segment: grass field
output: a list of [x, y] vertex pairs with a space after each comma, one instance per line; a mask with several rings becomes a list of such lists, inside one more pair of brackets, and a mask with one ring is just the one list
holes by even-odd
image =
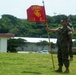
[[[24, 54], [10, 53], [0, 53], [0, 75], [66, 75], [63, 73], [58, 73], [54, 72], [51, 59], [51, 55], [49, 54]], [[69, 75], [76, 75], [76, 56], [74, 56], [74, 60], [71, 62], [70, 67], [70, 73], [66, 74]], [[56, 70], [58, 66], [57, 65], [57, 59], [56, 54], [52, 55], [54, 56], [55, 68]], [[65, 69], [63, 66], [63, 71]]]

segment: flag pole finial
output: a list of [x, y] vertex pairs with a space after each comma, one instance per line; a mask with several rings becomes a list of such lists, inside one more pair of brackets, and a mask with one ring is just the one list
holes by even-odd
[[42, 0], [43, 5], [44, 7], [44, 0]]

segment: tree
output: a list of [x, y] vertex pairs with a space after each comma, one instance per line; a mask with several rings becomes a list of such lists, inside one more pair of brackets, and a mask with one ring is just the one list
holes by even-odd
[[43, 48], [47, 45], [49, 45], [47, 41], [41, 41], [36, 43], [37, 46], [41, 46], [43, 51]]
[[[25, 19], [20, 19], [15, 17], [11, 15], [9, 15], [5, 14], [7, 15], [2, 15], [2, 17], [0, 19], [0, 33], [12, 33], [16, 35], [14, 36], [23, 37], [40, 37], [47, 38], [47, 32], [45, 28], [46, 27], [45, 23], [40, 23], [36, 22], [38, 23], [34, 22], [29, 22]], [[59, 15], [51, 16], [47, 15], [47, 19], [48, 25], [50, 28], [56, 28], [60, 26], [61, 26], [61, 19], [67, 15]], [[76, 32], [76, 15], [69, 15], [71, 22]], [[54, 33], [50, 33], [50, 37], [53, 38], [57, 38], [55, 34]], [[73, 38], [76, 38], [76, 33], [74, 33]]]
[[76, 38], [75, 41], [73, 43], [73, 47], [76, 47]]
[[20, 46], [21, 47], [23, 47], [23, 45], [27, 44], [27, 41], [23, 39], [19, 39], [21, 38], [17, 39], [9, 39], [7, 43], [8, 44], [7, 48], [7, 52], [17, 52], [16, 48]]

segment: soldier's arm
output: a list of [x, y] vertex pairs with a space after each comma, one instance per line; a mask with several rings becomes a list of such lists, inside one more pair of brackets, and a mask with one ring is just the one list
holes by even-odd
[[69, 34], [69, 41], [72, 40], [72, 34]]
[[68, 36], [69, 40], [69, 50], [70, 60], [73, 60], [73, 56], [72, 47], [72, 31], [69, 30], [68, 33], [69, 38]]
[[46, 27], [46, 30], [49, 32], [57, 32], [58, 30], [58, 28], [54, 29], [50, 29], [49, 27]]
[[74, 60], [73, 59], [73, 55], [72, 48], [73, 43], [72, 42], [72, 34], [70, 34], [69, 37], [69, 49], [70, 61]]
[[69, 38], [68, 36], [70, 42], [71, 39], [72, 41], [72, 32], [73, 34], [72, 29], [68, 28], [68, 34]]
[[72, 31], [74, 34], [74, 28], [72, 26]]

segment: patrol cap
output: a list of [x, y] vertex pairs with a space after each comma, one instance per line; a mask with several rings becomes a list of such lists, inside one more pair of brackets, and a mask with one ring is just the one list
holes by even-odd
[[61, 20], [61, 23], [65, 21], [68, 22], [68, 17], [66, 16], [62, 18], [64, 19]]

